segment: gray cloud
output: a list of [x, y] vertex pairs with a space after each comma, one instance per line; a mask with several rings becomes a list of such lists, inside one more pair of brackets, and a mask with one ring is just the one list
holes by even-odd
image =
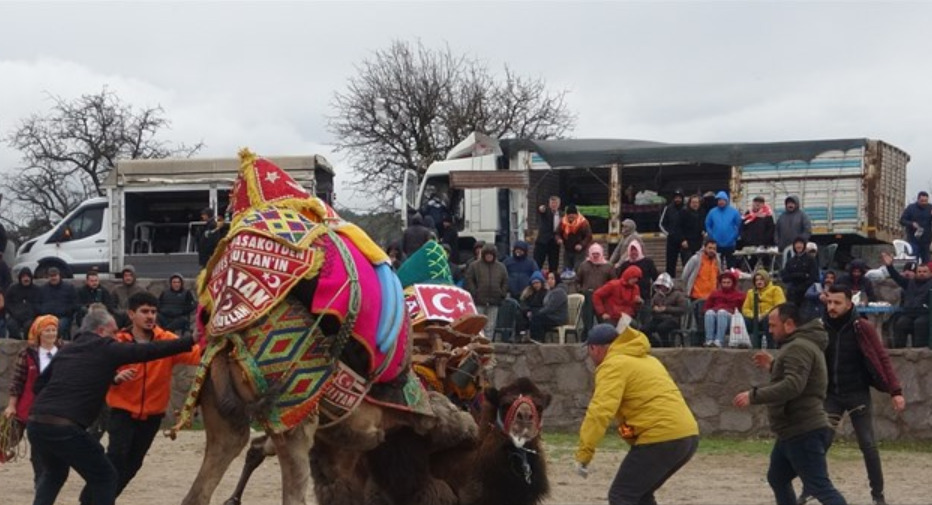
[[[926, 141], [932, 108], [926, 95], [932, 76], [932, 41], [925, 26], [932, 17], [932, 6], [921, 3], [838, 3], [686, 2], [672, 3], [404, 2], [100, 3], [28, 3], [0, 3], [0, 19], [11, 20], [0, 33], [0, 132], [7, 133], [21, 117], [47, 108], [46, 92], [68, 97], [110, 86], [126, 101], [140, 105], [164, 105], [174, 125], [166, 137], [180, 142], [206, 141], [211, 156], [230, 156], [243, 144], [265, 154], [323, 153], [337, 166], [341, 203], [363, 207], [365, 197], [350, 198], [344, 186], [352, 177], [330, 149], [325, 117], [334, 91], [342, 88], [358, 62], [395, 38], [419, 38], [428, 46], [445, 45], [499, 67], [506, 63], [522, 74], [543, 77], [554, 86], [571, 89], [570, 104], [580, 114], [576, 137], [638, 138], [676, 142], [775, 140], [867, 136], [892, 142], [911, 154], [910, 187], [928, 187], [932, 177], [932, 146]], [[0, 168], [16, 166], [17, 154], [0, 145]]]

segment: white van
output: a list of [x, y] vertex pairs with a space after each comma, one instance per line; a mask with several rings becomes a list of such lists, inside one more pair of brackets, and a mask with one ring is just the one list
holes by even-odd
[[75, 273], [82, 274], [95, 267], [102, 272], [109, 272], [109, 245], [110, 239], [109, 226], [105, 226], [110, 220], [108, 201], [104, 196], [85, 201], [62, 221], [44, 234], [25, 242], [17, 251], [16, 262], [12, 269], [15, 279], [22, 267], [29, 267], [36, 277], [45, 277], [49, 267], [57, 267], [62, 271], [63, 277], [72, 277]]
[[[83, 274], [93, 268], [102, 273], [118, 273], [127, 264], [133, 265], [139, 277], [166, 278], [175, 273], [193, 278], [199, 271], [197, 243], [205, 224], [200, 217], [202, 209], [209, 208], [221, 216], [229, 203], [229, 194], [239, 170], [239, 158], [217, 158], [213, 159], [183, 159], [137, 160], [120, 162], [104, 183], [107, 196], [87, 200], [46, 233], [27, 241], [20, 247], [13, 268], [14, 278], [24, 266], [32, 269], [36, 277], [45, 277], [49, 267], [58, 267], [65, 278]], [[288, 172], [297, 182], [331, 205], [333, 194], [333, 169], [322, 156], [270, 157], [272, 162]]]

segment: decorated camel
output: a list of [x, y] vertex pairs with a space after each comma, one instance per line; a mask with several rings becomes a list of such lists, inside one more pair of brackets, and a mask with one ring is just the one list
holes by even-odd
[[[477, 313], [470, 294], [454, 286], [443, 248], [436, 242], [430, 241], [408, 259], [398, 272], [398, 277], [404, 288], [407, 310], [412, 322], [412, 369], [428, 391], [444, 394], [455, 404], [478, 420], [481, 392], [488, 382], [485, 374], [494, 363], [490, 342], [480, 333], [487, 319]], [[340, 450], [342, 459], [337, 469], [352, 465], [361, 459], [362, 453], [348, 457], [343, 444], [332, 446], [334, 437], [326, 427], [317, 432], [317, 441], [311, 455], [312, 471], [316, 467], [319, 474], [314, 478], [318, 501], [328, 502], [334, 486], [338, 488], [337, 495], [346, 496], [338, 490], [346, 484], [346, 479], [334, 482], [327, 476], [334, 473], [327, 453], [331, 448]], [[275, 447], [268, 435], [261, 435], [251, 441], [240, 478], [232, 495], [224, 504], [233, 505], [242, 503], [242, 496], [251, 474], [268, 457], [276, 455]], [[360, 478], [354, 488], [361, 491], [364, 485]]]
[[[398, 433], [407, 433], [436, 452], [476, 438], [477, 427], [473, 419], [441, 394], [426, 391], [412, 371], [410, 323], [400, 282], [390, 267], [387, 256], [357, 227], [344, 221], [320, 199], [315, 198], [278, 167], [246, 150], [241, 152], [241, 170], [231, 194], [232, 225], [198, 280], [199, 323], [208, 345], [175, 431], [189, 421], [196, 406], [200, 404], [207, 440], [203, 463], [183, 505], [206, 505], [230, 463], [248, 442], [250, 422], [257, 422], [265, 429], [281, 463], [283, 505], [304, 504], [310, 476], [309, 453], [316, 440], [325, 439], [348, 454], [367, 455]], [[408, 503], [456, 503], [448, 485], [434, 478], [419, 481], [418, 492]], [[406, 466], [412, 457], [398, 452], [395, 463]], [[368, 468], [372, 480], [390, 469]]]

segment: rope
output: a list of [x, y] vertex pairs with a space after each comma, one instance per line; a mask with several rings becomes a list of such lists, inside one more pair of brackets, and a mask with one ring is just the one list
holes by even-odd
[[0, 464], [7, 462], [11, 462], [26, 456], [27, 451], [23, 436], [24, 428], [15, 418], [0, 415]]

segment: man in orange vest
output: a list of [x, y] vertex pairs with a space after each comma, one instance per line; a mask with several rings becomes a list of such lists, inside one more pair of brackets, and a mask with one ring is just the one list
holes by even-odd
[[[144, 459], [159, 429], [170, 400], [174, 365], [197, 365], [201, 356], [201, 346], [195, 345], [190, 351], [150, 362], [127, 365], [120, 371], [133, 370], [128, 379], [113, 385], [105, 398], [111, 410], [108, 425], [109, 444], [106, 455], [117, 470], [118, 476], [116, 496], [119, 496], [141, 467]], [[115, 337], [118, 342], [143, 343], [177, 340], [178, 336], [157, 326], [158, 299], [146, 290], [129, 296], [127, 315], [132, 323], [129, 327], [118, 332]], [[86, 486], [80, 497], [80, 504], [89, 505], [95, 502]]]

